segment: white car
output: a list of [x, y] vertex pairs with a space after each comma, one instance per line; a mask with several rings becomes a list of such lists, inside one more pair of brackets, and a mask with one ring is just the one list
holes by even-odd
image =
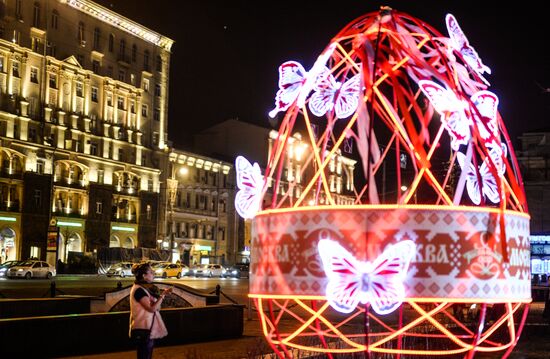
[[221, 277], [224, 272], [224, 268], [219, 264], [208, 264], [193, 269], [193, 275], [197, 277], [201, 276], [208, 277], [212, 277], [214, 276]]
[[42, 261], [32, 260], [26, 260], [28, 261], [23, 261], [14, 266], [9, 268], [7, 272], [7, 278], [23, 278], [27, 279], [36, 278], [45, 278], [49, 279], [56, 275], [56, 269], [52, 266], [46, 262]]
[[133, 276], [132, 269], [133, 263], [129, 262], [119, 262], [121, 263], [117, 263], [110, 266], [106, 273], [107, 277], [116, 276], [123, 278], [127, 276]]

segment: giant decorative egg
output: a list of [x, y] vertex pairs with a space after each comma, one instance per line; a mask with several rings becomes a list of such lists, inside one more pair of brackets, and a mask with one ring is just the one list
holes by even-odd
[[236, 207], [241, 215], [252, 220], [250, 296], [255, 302], [266, 339], [280, 357], [298, 356], [300, 352], [335, 353], [365, 352], [426, 357], [471, 356], [477, 352], [497, 352], [506, 357], [517, 342], [531, 300], [530, 275], [529, 218], [520, 174], [511, 143], [498, 109], [498, 98], [487, 79], [490, 72], [451, 14], [444, 19], [448, 34], [444, 35], [422, 21], [387, 7], [353, 21], [332, 39], [313, 65], [287, 61], [279, 67], [279, 88], [271, 116], [280, 118], [280, 127], [271, 144], [268, 164], [264, 170], [240, 156], [236, 161], [238, 188]]

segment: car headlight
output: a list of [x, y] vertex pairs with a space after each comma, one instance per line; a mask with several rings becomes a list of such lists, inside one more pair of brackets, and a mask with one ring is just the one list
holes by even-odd
[[226, 269], [224, 269], [223, 268], [222, 273], [226, 273]]
[[233, 270], [232, 273], [233, 274], [237, 274], [237, 270]]
[[24, 271], [24, 269], [21, 269], [21, 268], [16, 271]]
[[123, 269], [120, 267], [115, 269], [117, 270], [115, 271], [119, 271]]
[[156, 272], [154, 273], [161, 274], [163, 270], [162, 269], [158, 269], [154, 271]]

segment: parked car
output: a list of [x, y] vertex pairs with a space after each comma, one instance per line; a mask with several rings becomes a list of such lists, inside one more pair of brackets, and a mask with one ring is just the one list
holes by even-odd
[[22, 261], [11, 260], [13, 261], [7, 261], [1, 264], [0, 265], [0, 277], [6, 277], [7, 271], [8, 269], [21, 262]]
[[56, 269], [52, 266], [46, 262], [42, 261], [34, 260], [25, 260], [27, 261], [22, 261], [13, 266], [8, 269], [7, 273], [7, 277], [12, 278], [23, 278], [27, 279], [36, 278], [45, 278], [49, 279], [56, 275]]
[[236, 265], [230, 267], [226, 269], [225, 268], [223, 274], [222, 272], [222, 277], [227, 278], [233, 277], [234, 278], [248, 278], [249, 276], [249, 265], [247, 264], [234, 264]]
[[221, 277], [223, 273], [224, 268], [219, 264], [207, 264], [196, 268], [193, 270], [193, 274], [197, 277], [211, 277], [216, 276]]
[[170, 263], [161, 263], [152, 267], [156, 277], [163, 277], [161, 278], [174, 277], [181, 278], [181, 276], [186, 275], [189, 270], [188, 266], [178, 264]]
[[132, 269], [133, 263], [129, 262], [120, 262], [110, 266], [106, 273], [107, 277], [118, 276], [122, 278], [126, 277], [127, 276], [133, 276]]

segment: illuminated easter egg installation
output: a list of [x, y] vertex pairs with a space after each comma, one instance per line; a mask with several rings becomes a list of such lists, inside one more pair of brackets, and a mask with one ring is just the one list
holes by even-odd
[[[270, 152], [268, 165], [263, 176], [258, 166], [239, 156], [236, 162], [239, 190], [235, 205], [241, 216], [252, 219], [250, 298], [254, 299], [267, 341], [281, 357], [293, 356], [292, 350], [332, 353], [368, 352], [431, 357], [461, 355], [472, 357], [475, 352], [497, 352], [506, 357], [516, 344], [530, 303], [529, 221], [521, 177], [511, 144], [498, 110], [498, 98], [490, 89], [485, 74], [490, 73], [452, 15], [446, 16], [447, 37], [421, 21], [387, 7], [354, 20], [335, 36], [310, 69], [295, 61], [287, 61], [279, 69], [279, 89], [271, 116], [284, 112], [278, 133]], [[362, 181], [350, 179], [344, 184], [338, 182], [341, 169], [334, 161], [351, 142], [358, 162], [354, 170], [362, 176]], [[292, 140], [295, 132], [303, 133], [302, 157], [298, 158]]]

